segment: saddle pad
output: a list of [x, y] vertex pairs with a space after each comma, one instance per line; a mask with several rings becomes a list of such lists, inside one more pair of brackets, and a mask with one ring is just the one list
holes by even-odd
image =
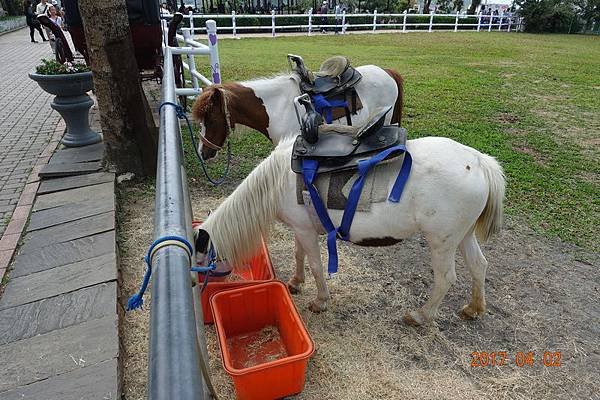
[[[392, 184], [403, 161], [404, 155], [390, 160], [381, 162], [373, 168], [367, 176], [357, 207], [357, 212], [369, 212], [372, 204], [386, 201]], [[357, 171], [349, 170], [344, 170], [331, 173], [319, 174], [316, 180], [315, 185], [325, 205], [328, 209], [339, 210], [344, 210], [347, 202], [349, 193], [355, 181], [358, 177]], [[296, 181], [296, 195], [298, 204], [304, 204], [312, 207], [312, 203], [306, 201], [304, 193], [308, 194], [301, 174], [298, 174]], [[395, 177], [390, 181], [390, 176]], [[318, 216], [315, 221], [319, 221]]]

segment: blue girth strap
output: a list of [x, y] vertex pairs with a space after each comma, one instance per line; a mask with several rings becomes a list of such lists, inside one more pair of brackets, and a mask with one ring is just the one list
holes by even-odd
[[333, 116], [332, 112], [333, 108], [343, 108], [348, 109], [348, 105], [347, 101], [343, 100], [328, 100], [322, 95], [318, 94], [311, 97], [315, 108], [316, 112], [322, 115], [325, 111], [325, 120], [329, 125], [333, 120]]
[[396, 179], [387, 200], [398, 203], [409, 176], [412, 165], [412, 158], [404, 145], [396, 145], [381, 152], [366, 160], [359, 161], [358, 166], [358, 170], [359, 176], [351, 188], [343, 215], [340, 227], [336, 229], [331, 220], [328, 214], [327, 209], [319, 195], [314, 183], [318, 174], [318, 162], [313, 159], [303, 159], [303, 173], [305, 185], [309, 192], [312, 202], [321, 222], [327, 233], [327, 240], [329, 260], [328, 261], [328, 271], [330, 275], [336, 273], [338, 268], [338, 260], [336, 244], [336, 237], [338, 236], [343, 240], [348, 241], [351, 226], [365, 181], [368, 173], [373, 167], [393, 153], [405, 154], [402, 166]]

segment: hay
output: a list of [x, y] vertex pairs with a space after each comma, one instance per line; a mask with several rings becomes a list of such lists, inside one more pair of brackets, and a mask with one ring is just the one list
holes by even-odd
[[[489, 313], [481, 320], [466, 322], [459, 319], [455, 312], [467, 301], [470, 291], [470, 279], [461, 259], [457, 258], [457, 284], [451, 288], [434, 323], [422, 328], [408, 327], [400, 321], [404, 313], [421, 305], [427, 298], [432, 282], [429, 254], [424, 238], [416, 237], [394, 247], [379, 249], [339, 245], [340, 273], [328, 282], [332, 297], [327, 313], [315, 314], [308, 311], [308, 304], [316, 295], [314, 281], [309, 270], [301, 293], [292, 297], [316, 345], [316, 351], [309, 363], [305, 390], [294, 399], [312, 400], [397, 399], [537, 399], [598, 398], [597, 373], [600, 368], [598, 325], [590, 322], [590, 315], [600, 315], [594, 283], [598, 276], [598, 267], [576, 261], [565, 246], [539, 238], [521, 224], [510, 220], [507, 231], [482, 249], [490, 262], [487, 282]], [[127, 188], [127, 201], [121, 201], [119, 245], [121, 250], [122, 302], [136, 290], [144, 271], [140, 259], [152, 237], [153, 199], [134, 185]], [[124, 351], [124, 399], [131, 400], [146, 398], [148, 306], [143, 311], [126, 314], [122, 333]], [[295, 269], [293, 257], [293, 236], [281, 224], [275, 224], [268, 243], [278, 280], [287, 281]], [[230, 379], [223, 369], [214, 326], [206, 326], [206, 334], [213, 382], [222, 399], [235, 399], [234, 390]], [[540, 357], [544, 351], [562, 351], [563, 367], [546, 368], [539, 362], [532, 367], [520, 368], [515, 365], [514, 356], [517, 351], [534, 351]], [[192, 186], [192, 201], [195, 216], [201, 218], [218, 205], [226, 193], [223, 189], [203, 190]], [[508, 351], [511, 361], [502, 367], [471, 368], [471, 354], [475, 351]], [[322, 245], [323, 260], [327, 253]], [[590, 259], [597, 260], [597, 255], [589, 255]]]

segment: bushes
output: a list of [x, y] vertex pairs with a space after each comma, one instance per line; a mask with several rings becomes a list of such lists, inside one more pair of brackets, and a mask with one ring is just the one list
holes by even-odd
[[23, 4], [21, 0], [0, 0], [0, 4], [5, 11], [10, 15], [14, 16], [19, 15], [23, 15]]
[[561, 0], [526, 0], [521, 3], [521, 8], [518, 13], [524, 18], [525, 24], [525, 32], [538, 33], [544, 32], [561, 33], [578, 32], [581, 27], [578, 17], [572, 5]]

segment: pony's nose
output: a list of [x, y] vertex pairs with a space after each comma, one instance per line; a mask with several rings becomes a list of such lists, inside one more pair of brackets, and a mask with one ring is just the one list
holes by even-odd
[[203, 146], [202, 150], [201, 151], [201, 155], [203, 160], [209, 160], [215, 157], [217, 152], [216, 151], [216, 150], [206, 147]]

